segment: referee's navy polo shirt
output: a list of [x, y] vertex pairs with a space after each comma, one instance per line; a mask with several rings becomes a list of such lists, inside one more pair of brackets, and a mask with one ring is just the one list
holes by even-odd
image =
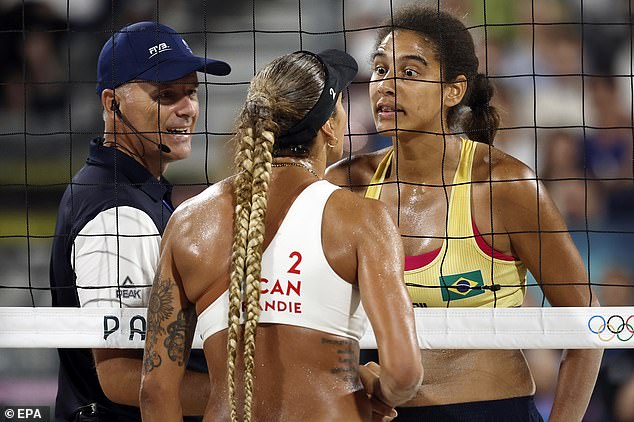
[[[89, 156], [85, 164], [73, 178], [71, 183], [66, 189], [59, 206], [55, 234], [52, 247], [50, 270], [50, 279], [53, 307], [80, 307], [76, 284], [76, 277], [71, 264], [71, 251], [75, 239], [84, 226], [103, 211], [116, 207], [128, 206], [141, 210], [150, 216], [161, 236], [173, 211], [171, 200], [172, 186], [163, 178], [160, 182], [152, 174], [133, 158], [113, 147], [103, 147], [103, 138], [96, 138], [90, 142]], [[98, 381], [91, 349], [58, 349], [60, 361], [56, 407], [56, 421], [72, 420], [73, 414], [81, 407], [96, 402], [109, 413], [103, 420], [141, 421], [138, 408], [115, 404], [106, 398]], [[206, 373], [205, 355], [199, 350], [192, 350], [188, 368]]]

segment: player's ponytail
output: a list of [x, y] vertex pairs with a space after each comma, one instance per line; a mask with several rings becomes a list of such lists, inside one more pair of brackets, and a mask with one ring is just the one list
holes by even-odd
[[463, 114], [461, 124], [462, 131], [472, 140], [488, 144], [492, 144], [499, 126], [500, 119], [496, 108], [489, 103], [494, 93], [494, 88], [483, 73], [478, 73], [468, 82], [468, 89], [462, 104], [466, 103], [469, 109]]
[[238, 170], [235, 183], [235, 189], [236, 203], [234, 215], [234, 224], [229, 292], [228, 340], [227, 344], [228, 358], [228, 384], [231, 418], [233, 422], [238, 421], [236, 398], [236, 372], [237, 353], [241, 330], [240, 311], [242, 299], [242, 290], [245, 271], [245, 264], [247, 253], [249, 216], [251, 212], [251, 205], [253, 173], [253, 158], [255, 147], [252, 129], [248, 128], [238, 130], [238, 148], [236, 154], [236, 162]]
[[[236, 136], [237, 146], [235, 157], [237, 172], [235, 183], [235, 195], [236, 199], [229, 292], [229, 312], [227, 374], [231, 418], [232, 422], [240, 420], [251, 421], [252, 415], [254, 367], [256, 344], [256, 330], [259, 317], [259, 306], [262, 250], [264, 242], [268, 189], [271, 176], [271, 164], [274, 156], [299, 155], [309, 152], [312, 140], [308, 144], [276, 145], [277, 136], [300, 121], [317, 102], [325, 84], [325, 71], [319, 61], [310, 54], [294, 53], [277, 59], [257, 74], [251, 82], [248, 95], [240, 114]], [[241, 418], [238, 411], [236, 390], [238, 350], [242, 339], [244, 346], [244, 413]], [[243, 337], [241, 335], [241, 310], [244, 310], [245, 324]]]

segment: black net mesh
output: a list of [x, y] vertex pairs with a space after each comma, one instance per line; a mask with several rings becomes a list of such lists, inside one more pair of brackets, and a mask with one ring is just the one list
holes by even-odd
[[[4, 54], [0, 67], [0, 222], [0, 306], [51, 306], [48, 268], [57, 207], [66, 186], [85, 161], [90, 139], [103, 134], [102, 106], [95, 92], [97, 55], [104, 42], [121, 27], [134, 21], [149, 20], [169, 24], [182, 34], [196, 54], [225, 60], [232, 65], [232, 75], [223, 78], [200, 74], [200, 114], [191, 158], [171, 165], [166, 175], [175, 184], [174, 201], [176, 205], [231, 173], [231, 137], [236, 116], [252, 75], [274, 57], [300, 49], [317, 51], [332, 47], [346, 50], [358, 60], [360, 71], [343, 101], [349, 117], [344, 157], [376, 151], [391, 145], [391, 139], [375, 129], [368, 92], [372, 54], [377, 29], [405, 2], [393, 0], [291, 0], [214, 2], [138, 1], [130, 2], [102, 0], [76, 5], [72, 2], [16, 1], [0, 4], [0, 33]], [[583, 258], [589, 282], [603, 305], [634, 305], [634, 175], [634, 42], [631, 1], [537, 0], [514, 2], [504, 0], [430, 1], [429, 6], [450, 11], [465, 23], [475, 41], [480, 70], [497, 88], [491, 104], [499, 110], [502, 120], [493, 146], [525, 163], [547, 189], [566, 222], [567, 230]], [[547, 306], [547, 300], [539, 286], [541, 265], [528, 278], [525, 305]], [[449, 235], [403, 232], [404, 241], [443, 239]], [[398, 203], [404, 200], [400, 191], [403, 186], [431, 187], [397, 178]], [[452, 188], [451, 180], [436, 188]], [[490, 212], [494, 235], [496, 225]], [[403, 219], [398, 206], [397, 220]]]

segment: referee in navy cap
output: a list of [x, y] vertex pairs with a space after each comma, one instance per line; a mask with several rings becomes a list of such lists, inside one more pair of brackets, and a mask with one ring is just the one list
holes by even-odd
[[[187, 158], [191, 152], [191, 139], [199, 113], [197, 71], [221, 76], [229, 74], [230, 66], [225, 62], [196, 56], [183, 38], [170, 27], [154, 22], [140, 22], [122, 28], [105, 43], [98, 60], [98, 80], [96, 90], [103, 106], [104, 136], [91, 140], [89, 157], [65, 191], [59, 207], [51, 258], [50, 277], [53, 305], [60, 307], [146, 307], [158, 260], [161, 236], [172, 212], [171, 186], [162, 176], [170, 162]], [[60, 364], [55, 414], [55, 421], [140, 421], [138, 402], [143, 350], [130, 349], [59, 349]], [[209, 393], [209, 381], [202, 353], [194, 350], [191, 355], [180, 398], [185, 414], [199, 415], [203, 413]], [[177, 349], [181, 327], [175, 326], [170, 331]], [[179, 400], [167, 396], [165, 400]]]

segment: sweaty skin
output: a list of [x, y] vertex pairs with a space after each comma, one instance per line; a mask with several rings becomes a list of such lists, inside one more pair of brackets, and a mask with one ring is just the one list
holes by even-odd
[[[448, 198], [460, 155], [460, 139], [441, 126], [448, 108], [459, 103], [466, 90], [465, 79], [458, 77], [455, 83], [440, 85], [440, 67], [430, 43], [414, 32], [401, 30], [388, 35], [379, 46], [374, 61], [370, 92], [371, 104], [377, 129], [392, 138], [395, 151], [390, 171], [380, 197], [392, 218], [398, 225], [406, 255], [420, 255], [440, 248], [445, 235]], [[554, 306], [598, 306], [597, 298], [590, 289], [582, 260], [569, 235], [564, 221], [541, 183], [537, 183], [535, 174], [521, 162], [493, 147], [480, 143], [476, 149], [472, 172], [472, 217], [487, 243], [503, 254], [519, 257], [538, 280], [547, 299]], [[415, 398], [404, 406], [423, 406], [499, 399], [533, 395], [535, 386], [527, 363], [521, 350], [421, 350], [425, 379]], [[581, 421], [593, 390], [602, 354], [602, 350], [569, 350], [563, 352], [551, 421]], [[342, 160], [328, 169], [327, 179], [340, 186], [348, 186], [362, 196], [387, 149]], [[558, 283], [577, 283], [563, 286], [552, 285]]]
[[[178, 393], [179, 385], [194, 329], [193, 319], [229, 287], [235, 200], [233, 176], [216, 184], [178, 208], [171, 218], [162, 240], [160, 264], [151, 297], [156, 306], [149, 308], [141, 404], [144, 421], [179, 419], [181, 410], [178, 402], [161, 399]], [[422, 372], [412, 310], [403, 281], [403, 250], [398, 246], [399, 235], [384, 206], [378, 201], [361, 198], [345, 190], [338, 190], [331, 195], [325, 207], [322, 225], [322, 245], [329, 264], [342, 279], [359, 286], [362, 302], [376, 336], [383, 365], [380, 377], [363, 377], [374, 383], [376, 396], [391, 407], [410, 399], [420, 384]], [[282, 324], [259, 324], [256, 331], [256, 341], [253, 421], [355, 421], [370, 420], [377, 408], [364, 391], [358, 367], [359, 349], [357, 341], [312, 329]], [[269, 187], [264, 248], [269, 245], [295, 198], [309, 185], [317, 180], [304, 167], [274, 167]], [[227, 329], [208, 337], [204, 344], [209, 370], [211, 390], [204, 420], [229, 420], [229, 409], [227, 379]], [[323, 176], [329, 149], [327, 139], [320, 133], [310, 157], [306, 160], [319, 176]], [[238, 352], [237, 373], [243, 372], [240, 343]], [[342, 135], [344, 125], [336, 121], [331, 126]], [[387, 244], [376, 244], [375, 238], [390, 239]], [[242, 377], [238, 376], [237, 391], [242, 392]], [[335, 158], [341, 157], [341, 147], [337, 145]], [[238, 410], [243, 398], [239, 396]]]

